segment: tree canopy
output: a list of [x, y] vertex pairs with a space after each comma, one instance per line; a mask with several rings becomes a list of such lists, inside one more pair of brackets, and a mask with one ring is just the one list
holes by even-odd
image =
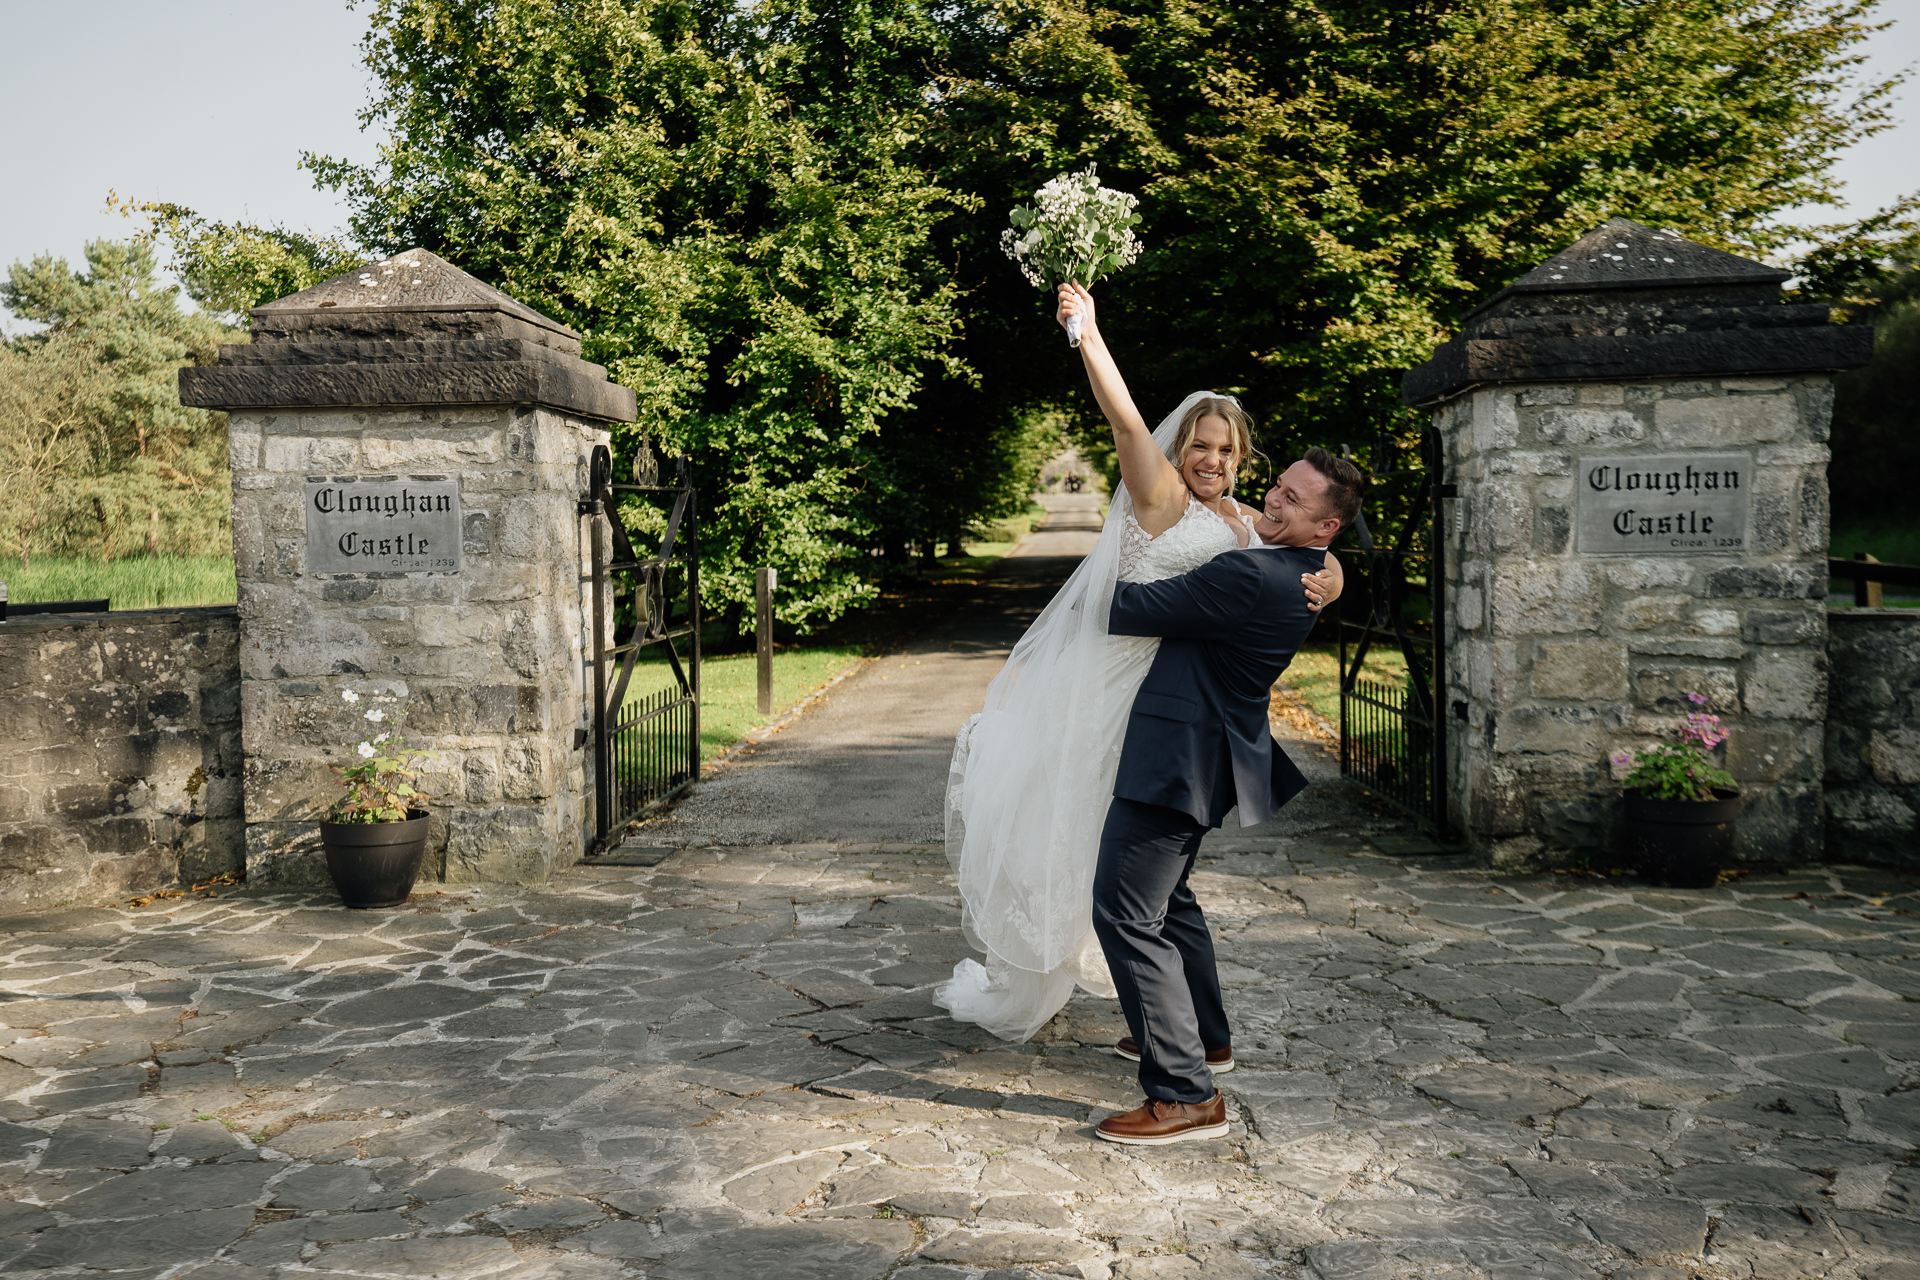
[[[1398, 419], [1398, 370], [1424, 360], [1475, 303], [1609, 217], [1623, 215], [1740, 253], [1778, 259], [1803, 235], [1783, 215], [1833, 196], [1836, 151], [1887, 124], [1888, 84], [1849, 84], [1872, 5], [1805, 1], [1687, 0], [1654, 6], [1630, 0], [1476, 0], [1466, 3], [1240, 3], [1233, 0], [1015, 0], [976, 8], [972, 59], [954, 58], [932, 134], [946, 185], [983, 194], [994, 213], [1037, 175], [1097, 159], [1104, 182], [1140, 191], [1149, 251], [1139, 267], [1112, 282], [1103, 322], [1143, 405], [1169, 404], [1196, 386], [1237, 390], [1263, 423], [1266, 448], [1281, 455], [1307, 443], [1362, 442]], [[1866, 226], [1819, 228], [1813, 248], [1822, 283], [1836, 288], [1913, 232], [1912, 201]], [[994, 218], [951, 220], [944, 229], [978, 279], [992, 275]], [[984, 328], [971, 308], [965, 332], [1005, 344], [998, 353], [962, 347], [972, 366], [1002, 373], [1020, 336]], [[1028, 325], [1001, 268], [982, 304]]]
[[176, 288], [157, 285], [153, 248], [143, 243], [96, 241], [85, 246], [86, 270], [74, 271], [65, 260], [44, 256], [12, 265], [0, 299], [15, 315], [46, 327], [0, 344], [0, 487], [9, 496], [0, 506], [0, 541], [25, 558], [35, 551], [112, 557], [145, 551], [193, 554], [230, 548], [229, 486], [224, 415], [180, 406], [176, 370], [185, 363], [211, 363], [221, 342], [235, 339], [230, 330], [207, 315], [182, 312]]
[[183, 253], [189, 289], [214, 309], [235, 313], [367, 255], [425, 246], [587, 334], [587, 354], [640, 394], [640, 423], [619, 437], [623, 456], [644, 436], [693, 456], [704, 494], [708, 603], [744, 604], [759, 563], [781, 570], [783, 618], [807, 626], [861, 602], [890, 556], [1020, 506], [1062, 416], [1096, 452], [1101, 434], [1076, 359], [998, 244], [1009, 210], [1053, 174], [1096, 162], [1103, 183], [1139, 194], [1145, 255], [1102, 287], [1102, 321], [1149, 417], [1199, 386], [1241, 394], [1271, 457], [1408, 430], [1397, 373], [1427, 357], [1477, 301], [1610, 216], [1625, 215], [1730, 250], [1795, 265], [1805, 292], [1870, 309], [1887, 262], [1915, 246], [1914, 200], [1851, 225], [1801, 228], [1788, 215], [1834, 198], [1836, 154], [1887, 124], [1890, 84], [1858, 78], [1874, 0], [1351, 0], [370, 0], [365, 53], [377, 86], [363, 116], [390, 138], [372, 167], [309, 156], [317, 180], [345, 192], [353, 212], [349, 243], [208, 223], [175, 206], [147, 206]]

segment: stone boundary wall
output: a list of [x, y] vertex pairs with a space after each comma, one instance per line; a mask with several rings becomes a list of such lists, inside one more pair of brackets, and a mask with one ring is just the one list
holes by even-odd
[[[237, 610], [226, 607], [22, 617], [0, 627], [0, 910], [96, 900], [240, 870], [245, 864]], [[1920, 867], [1920, 609], [1839, 609], [1827, 611], [1830, 709], [1824, 751], [1827, 861]], [[198, 767], [207, 783], [190, 802], [185, 784]]]
[[1826, 855], [1829, 861], [1874, 863], [1920, 869], [1920, 713], [1920, 610], [1888, 608], [1832, 609], [1828, 612], [1830, 677], [1829, 716], [1826, 724], [1824, 793], [1827, 816]]
[[[85, 615], [27, 615], [0, 624], [0, 872], [0, 909], [85, 901], [207, 878], [245, 865], [240, 796], [241, 756], [237, 609], [224, 607], [144, 610]], [[206, 780], [197, 797], [189, 798], [186, 786], [197, 768]]]

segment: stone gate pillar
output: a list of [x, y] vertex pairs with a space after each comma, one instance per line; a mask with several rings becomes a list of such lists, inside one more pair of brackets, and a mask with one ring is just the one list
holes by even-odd
[[435, 797], [427, 863], [449, 881], [535, 882], [578, 858], [589, 835], [593, 771], [584, 750], [590, 705], [581, 575], [588, 541], [576, 508], [591, 447], [608, 439], [607, 422], [634, 420], [635, 395], [580, 358], [580, 336], [423, 250], [411, 250], [254, 310], [251, 344], [223, 347], [219, 366], [180, 371], [183, 403], [229, 411], [237, 574], [247, 872], [254, 883], [326, 883], [315, 827], [319, 811], [338, 791], [329, 764], [351, 757], [355, 741], [375, 730], [341, 694], [397, 696], [410, 735], [439, 752], [426, 787]]
[[1778, 291], [1789, 273], [1615, 218], [1490, 298], [1468, 316], [1461, 334], [1404, 377], [1404, 400], [1432, 408], [1458, 495], [1446, 532], [1451, 621], [1445, 695], [1454, 809], [1471, 849], [1502, 869], [1528, 869], [1546, 856], [1607, 848], [1616, 837], [1619, 786], [1608, 761], [1615, 750], [1648, 746], [1681, 722], [1695, 691], [1734, 729], [1725, 760], [1747, 797], [1739, 827], [1742, 858], [1796, 862], [1821, 858], [1828, 512], [1827, 463], [1832, 371], [1869, 362], [1871, 330], [1832, 326], [1825, 305], [1782, 305]]

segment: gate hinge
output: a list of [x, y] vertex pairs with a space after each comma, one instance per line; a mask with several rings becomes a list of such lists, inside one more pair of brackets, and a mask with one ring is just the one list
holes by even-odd
[[577, 514], [581, 516], [596, 516], [601, 514], [601, 506], [598, 498], [585, 497], [578, 499], [577, 508]]
[[1439, 497], [1444, 498], [1458, 498], [1457, 484], [1445, 483], [1437, 487]]
[[590, 736], [588, 729], [576, 727], [573, 733], [573, 741], [572, 745], [574, 750], [580, 750], [587, 745]]

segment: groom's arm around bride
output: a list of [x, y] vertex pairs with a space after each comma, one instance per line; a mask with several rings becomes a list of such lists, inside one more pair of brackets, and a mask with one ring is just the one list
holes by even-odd
[[1115, 796], [1182, 810], [1207, 826], [1219, 826], [1237, 803], [1242, 827], [1263, 821], [1306, 785], [1301, 774], [1273, 744], [1267, 722], [1271, 689], [1311, 630], [1315, 618], [1298, 586], [1301, 573], [1318, 571], [1325, 556], [1323, 550], [1275, 547], [1222, 555], [1190, 573], [1154, 583], [1117, 583], [1110, 619], [1111, 634], [1162, 637], [1162, 646], [1135, 700], [1125, 737]]

